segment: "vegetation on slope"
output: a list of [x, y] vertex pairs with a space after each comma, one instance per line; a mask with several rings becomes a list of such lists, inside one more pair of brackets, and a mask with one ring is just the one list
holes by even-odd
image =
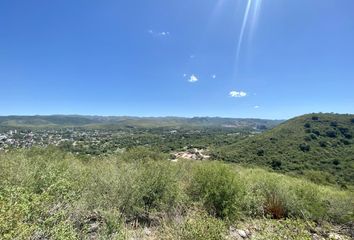
[[354, 115], [324, 114], [308, 114], [290, 120], [264, 133], [239, 142], [232, 145], [216, 148], [213, 153], [214, 158], [234, 162], [252, 164], [269, 167], [276, 171], [284, 172], [299, 175], [303, 175], [314, 182], [324, 184], [338, 184], [343, 187], [354, 184]]
[[[310, 239], [313, 233], [328, 234], [327, 230], [315, 230], [326, 222], [333, 224], [350, 224], [354, 219], [354, 196], [352, 192], [317, 185], [304, 180], [296, 179], [259, 169], [245, 169], [233, 164], [225, 164], [220, 162], [168, 161], [166, 155], [141, 148], [133, 149], [114, 156], [79, 159], [72, 154], [52, 148], [42, 149], [20, 150], [0, 154], [0, 236], [4, 239], [123, 239], [136, 236], [140, 230], [148, 239], [227, 239], [235, 232], [231, 226], [240, 225], [248, 219], [259, 222], [250, 234], [257, 239], [282, 238], [286, 235], [291, 239]], [[264, 222], [264, 218], [273, 220]], [[155, 229], [151, 234], [149, 229]]]

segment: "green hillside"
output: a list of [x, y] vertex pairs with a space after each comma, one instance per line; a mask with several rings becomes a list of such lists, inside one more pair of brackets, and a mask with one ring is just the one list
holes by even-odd
[[265, 166], [273, 169], [277, 171], [304, 175], [313, 181], [320, 183], [337, 183], [343, 186], [346, 184], [354, 185], [354, 115], [326, 114], [320, 114], [309, 114], [294, 118], [281, 124], [273, 129], [235, 144], [215, 149], [213, 154], [214, 158], [230, 161]]

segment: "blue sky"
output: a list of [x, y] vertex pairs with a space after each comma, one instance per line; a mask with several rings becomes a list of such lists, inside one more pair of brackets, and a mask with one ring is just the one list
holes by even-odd
[[250, 0], [148, 0], [100, 0], [1, 0], [0, 8], [0, 115], [65, 114], [158, 116], [215, 116], [283, 119], [311, 112], [327, 112], [354, 113], [354, 0], [348, 0]]

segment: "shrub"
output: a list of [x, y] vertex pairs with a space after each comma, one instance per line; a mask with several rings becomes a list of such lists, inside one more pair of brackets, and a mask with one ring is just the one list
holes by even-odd
[[325, 196], [325, 200], [327, 204], [327, 217], [330, 222], [335, 223], [346, 223], [353, 222], [354, 220], [354, 208], [353, 210], [354, 202], [354, 194], [351, 192], [338, 191], [334, 191], [330, 189], [326, 189], [323, 193], [323, 196]]
[[319, 184], [325, 185], [328, 184], [333, 184], [335, 183], [335, 179], [334, 176], [329, 173], [321, 171], [309, 170], [305, 170], [304, 173], [305, 178], [309, 180], [314, 183]]
[[313, 133], [318, 136], [320, 136], [320, 131], [316, 130], [312, 130], [312, 134]]
[[151, 162], [142, 167], [143, 169], [138, 178], [137, 181], [141, 204], [143, 204], [145, 211], [149, 212], [153, 209], [160, 211], [166, 211], [173, 208], [176, 204], [178, 200], [180, 194], [176, 176], [175, 172], [171, 165], [167, 162], [157, 162], [155, 163]]
[[300, 150], [304, 152], [309, 152], [310, 150], [310, 146], [304, 143], [303, 143], [299, 145]]
[[281, 184], [282, 182], [280, 178], [275, 175], [266, 174], [262, 171], [258, 171], [252, 172], [247, 176], [246, 185], [247, 183], [247, 194], [244, 208], [253, 215], [268, 216], [277, 219], [279, 219], [287, 216], [288, 212], [287, 207], [287, 201], [286, 192]]
[[129, 220], [133, 221], [137, 220], [142, 223], [147, 224], [151, 223], [150, 215], [154, 212], [167, 212], [173, 209], [178, 203], [180, 199], [181, 190], [177, 182], [177, 177], [175, 169], [169, 161], [152, 161], [144, 163], [128, 163], [118, 161], [118, 164], [107, 163], [98, 165], [91, 166], [90, 179], [87, 181], [90, 186], [84, 194], [84, 198], [89, 209], [101, 208], [106, 211], [110, 209], [119, 209], [123, 215]]
[[339, 130], [344, 137], [348, 139], [352, 139], [352, 135], [349, 130], [350, 129], [346, 128], [341, 127], [340, 129], [339, 127]]
[[257, 155], [260, 156], [264, 156], [265, 151], [263, 149], [259, 149], [258, 151], [257, 149]]
[[277, 160], [273, 160], [271, 163], [272, 169], [277, 170], [281, 169], [282, 163], [281, 161]]
[[294, 200], [289, 207], [289, 215], [306, 219], [317, 220], [324, 220], [326, 217], [326, 206], [318, 187], [311, 183], [303, 181], [299, 181], [292, 186], [289, 190], [290, 194], [294, 195]]
[[305, 135], [304, 140], [308, 142], [311, 141], [312, 138], [310, 136], [306, 136]]
[[309, 123], [305, 123], [304, 126], [306, 128], [311, 128], [311, 124]]
[[195, 213], [189, 216], [185, 221], [182, 226], [181, 232], [181, 236], [175, 236], [179, 239], [186, 240], [218, 240], [225, 239], [226, 228], [222, 220], [209, 216], [205, 213]]
[[[291, 217], [314, 220], [328, 219], [327, 196], [321, 192], [321, 188], [316, 185], [303, 180], [289, 178], [276, 174], [265, 173], [264, 171], [248, 171], [246, 179], [246, 193], [245, 209], [250, 212], [256, 215], [264, 215], [276, 219]], [[258, 209], [260, 205], [262, 208]]]
[[334, 166], [335, 165], [339, 165], [340, 163], [340, 161], [336, 159], [334, 160], [333, 161]]
[[140, 162], [155, 161], [167, 159], [167, 157], [168, 155], [163, 154], [157, 151], [152, 151], [151, 149], [144, 147], [135, 147], [128, 150], [128, 151], [122, 154], [122, 159], [126, 161], [127, 162]]
[[319, 119], [319, 117], [317, 116], [312, 116], [312, 120], [314, 121], [318, 121]]
[[197, 167], [196, 171], [194, 172], [192, 181], [189, 190], [192, 199], [202, 202], [206, 210], [212, 215], [225, 219], [232, 219], [236, 217], [239, 211], [239, 207], [242, 201], [243, 191], [243, 186], [241, 185], [239, 177], [226, 165], [219, 163], [209, 163]]
[[126, 235], [124, 227], [124, 221], [118, 216], [122, 215], [119, 212], [115, 211], [112, 211], [108, 212], [104, 212], [103, 215], [104, 227], [101, 232], [102, 232], [101, 235], [106, 236], [114, 236], [116, 237], [111, 239], [126, 239]]
[[272, 218], [276, 219], [280, 219], [286, 217], [288, 213], [285, 204], [285, 199], [281, 198], [284, 197], [280, 195], [278, 191], [268, 191], [266, 196], [266, 200], [264, 203], [264, 210], [266, 214], [266, 215], [270, 215]]
[[330, 126], [335, 127], [339, 126], [337, 125], [339, 124], [335, 121], [332, 121], [330, 124]]
[[346, 139], [340, 139], [341, 142], [345, 145], [350, 145], [350, 142]]
[[350, 139], [352, 139], [352, 134], [348, 133], [344, 133], [346, 134], [343, 134], [345, 138]]
[[326, 136], [332, 138], [336, 138], [337, 134], [336, 131], [330, 130], [326, 132]]
[[317, 138], [317, 136], [315, 134], [311, 133], [310, 135], [311, 139], [316, 140]]

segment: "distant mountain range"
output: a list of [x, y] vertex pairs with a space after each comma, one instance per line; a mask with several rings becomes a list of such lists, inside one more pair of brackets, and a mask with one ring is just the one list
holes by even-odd
[[145, 128], [164, 127], [214, 127], [237, 128], [254, 128], [262, 130], [274, 127], [284, 121], [281, 120], [247, 119], [237, 118], [202, 117], [187, 118], [179, 117], [140, 117], [118, 116], [93, 116], [71, 115], [53, 115], [49, 116], [0, 116], [0, 127], [49, 128], [74, 127], [102, 128], [103, 127], [141, 127]]

